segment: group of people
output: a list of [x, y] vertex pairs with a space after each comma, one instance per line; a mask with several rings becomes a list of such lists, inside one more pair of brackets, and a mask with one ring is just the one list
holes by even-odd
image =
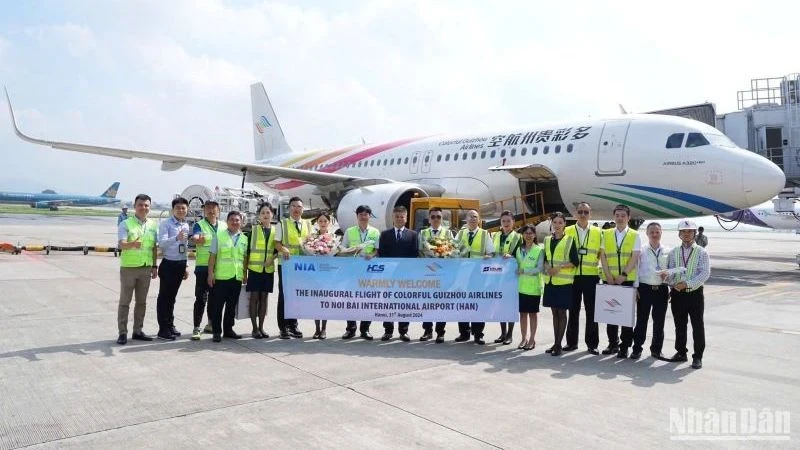
[[[473, 210], [466, 212], [466, 225], [455, 234], [443, 224], [444, 212], [436, 206], [429, 211], [430, 226], [418, 232], [407, 228], [407, 209], [401, 205], [393, 208], [393, 227], [381, 231], [369, 224], [373, 213], [367, 204], [355, 209], [357, 224], [342, 231], [341, 247], [355, 256], [369, 259], [385, 257], [413, 258], [426, 256], [426, 243], [437, 237], [454, 242], [463, 258], [514, 258], [517, 263], [521, 341], [518, 349], [534, 349], [540, 303], [552, 310], [554, 343], [546, 352], [556, 356], [578, 349], [581, 303], [586, 311], [584, 338], [589, 353], [636, 359], [641, 358], [650, 316], [654, 324], [650, 347], [651, 357], [677, 362], [688, 361], [687, 326], [691, 320], [693, 336], [692, 368], [701, 368], [705, 342], [703, 319], [703, 285], [710, 276], [709, 258], [704, 248], [696, 243], [697, 227], [691, 220], [679, 222], [680, 247], [669, 249], [661, 244], [662, 227], [654, 221], [646, 229], [647, 242], [644, 246], [638, 232], [628, 227], [630, 208], [620, 204], [613, 210], [615, 227], [605, 230], [590, 224], [591, 204], [584, 202], [577, 205], [577, 223], [568, 227], [563, 213], [552, 215], [552, 234], [539, 246], [532, 224], [514, 230], [514, 215], [506, 210], [500, 216], [501, 229], [493, 234], [480, 227], [480, 212]], [[278, 273], [277, 323], [280, 339], [303, 338], [296, 319], [285, 317], [281, 262], [301, 253], [302, 244], [308, 236], [332, 234], [330, 214], [322, 213], [313, 222], [302, 218], [304, 204], [298, 196], [289, 200], [289, 217], [272, 224], [274, 211], [267, 202], [259, 207], [258, 217], [249, 234], [242, 233], [242, 215], [236, 211], [229, 212], [224, 223], [219, 220], [219, 205], [212, 200], [204, 204], [204, 217], [190, 229], [186, 220], [188, 201], [181, 197], [172, 201], [172, 217], [158, 225], [149, 216], [151, 199], [142, 193], [134, 199], [134, 215], [118, 222], [121, 285], [118, 314], [118, 344], [127, 344], [127, 326], [130, 304], [135, 296], [132, 340], [153, 340], [142, 331], [150, 280], [159, 277], [160, 287], [157, 301], [158, 339], [173, 340], [181, 335], [174, 325], [174, 301], [182, 281], [188, 279], [187, 248], [191, 241], [196, 247], [194, 321], [192, 340], [199, 340], [204, 332], [211, 332], [214, 342], [242, 337], [233, 330], [238, 299], [243, 285], [248, 293], [253, 339], [269, 338], [264, 328], [269, 294], [273, 292], [274, 274]], [[635, 328], [606, 325], [608, 346], [599, 352], [599, 327], [594, 318], [596, 287], [601, 283], [634, 288], [638, 305]], [[459, 322], [456, 342], [472, 341], [484, 345], [484, 322]], [[675, 324], [675, 354], [667, 360], [662, 353], [666, 312], [670, 300]], [[342, 339], [361, 338], [371, 341], [370, 321], [348, 321]], [[423, 322], [421, 341], [444, 341], [446, 322]], [[501, 323], [501, 335], [493, 342], [505, 345], [513, 343], [514, 322]], [[315, 320], [314, 340], [327, 338], [327, 320]], [[395, 322], [383, 322], [382, 342], [393, 339]], [[410, 341], [408, 322], [397, 323], [400, 340]], [[203, 312], [207, 313], [210, 323], [202, 329]], [[161, 264], [157, 264], [157, 247], [162, 251]]]

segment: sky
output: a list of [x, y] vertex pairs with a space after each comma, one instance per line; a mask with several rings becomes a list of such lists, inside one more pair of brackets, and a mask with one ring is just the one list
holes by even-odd
[[[713, 101], [719, 113], [736, 111], [736, 91], [749, 88], [751, 78], [777, 77], [800, 71], [793, 44], [800, 41], [800, 28], [782, 25], [781, 17], [800, 17], [800, 2], [764, 2], [739, 8], [731, 2], [587, 2], [387, 1], [116, 1], [40, 1], [6, 2], [0, 20], [0, 84], [7, 86], [21, 127], [28, 134], [45, 139], [246, 161], [254, 160], [248, 85], [263, 81], [290, 145], [298, 151], [440, 133], [457, 132], [617, 114], [621, 103], [628, 112], [640, 112]], [[119, 159], [60, 151], [23, 142], [13, 134], [5, 104], [0, 111], [0, 190], [52, 190], [99, 195], [112, 181], [121, 181], [120, 198], [129, 200], [142, 191], [163, 202], [192, 184], [238, 187], [241, 179], [192, 168], [163, 173], [158, 162]]]

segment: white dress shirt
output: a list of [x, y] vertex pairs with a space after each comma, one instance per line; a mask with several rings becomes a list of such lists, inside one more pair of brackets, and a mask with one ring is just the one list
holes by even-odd
[[653, 248], [649, 242], [643, 248], [640, 254], [638, 270], [638, 282], [651, 285], [659, 285], [663, 283], [658, 272], [667, 269], [668, 261], [667, 261], [670, 249], [663, 245]]

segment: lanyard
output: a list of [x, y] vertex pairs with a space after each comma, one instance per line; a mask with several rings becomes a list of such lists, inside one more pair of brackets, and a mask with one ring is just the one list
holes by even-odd
[[359, 232], [361, 243], [363, 243], [367, 240], [368, 234], [369, 229], [367, 229], [362, 232], [359, 229]]
[[692, 247], [687, 258], [687, 256], [685, 256], [685, 249], [682, 245], [681, 247], [681, 257], [683, 261], [683, 267], [689, 268], [688, 267], [688, 263], [690, 260], [694, 250], [694, 247]]
[[617, 238], [616, 240], [617, 232], [615, 228], [615, 245], [617, 250], [618, 268], [618, 275], [622, 275], [621, 254], [621, 250], [624, 243], [625, 238], [627, 237], [627, 233], [626, 232], [623, 236], [622, 243], [618, 243], [618, 242]]
[[650, 252], [652, 253], [655, 258], [656, 264], [656, 270], [661, 270], [659, 260], [660, 255], [662, 250], [660, 246], [657, 252], [653, 251], [652, 247], [649, 247]]

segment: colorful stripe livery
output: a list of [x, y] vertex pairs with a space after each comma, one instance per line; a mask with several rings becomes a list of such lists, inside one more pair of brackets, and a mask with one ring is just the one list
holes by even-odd
[[[707, 198], [683, 192], [650, 186], [614, 183], [614, 185], [630, 189], [628, 190], [607, 188], [599, 188], [599, 190], [605, 191], [610, 194], [590, 193], [582, 193], [588, 196], [628, 205], [646, 213], [656, 218], [665, 218], [672, 217], [676, 214], [689, 217], [698, 216], [710, 213], [720, 213], [734, 211], [736, 207]], [[669, 200], [676, 200], [698, 206], [707, 210], [706, 212], [696, 210]], [[666, 197], [666, 199], [644, 194], [633, 190], [642, 191]]]

